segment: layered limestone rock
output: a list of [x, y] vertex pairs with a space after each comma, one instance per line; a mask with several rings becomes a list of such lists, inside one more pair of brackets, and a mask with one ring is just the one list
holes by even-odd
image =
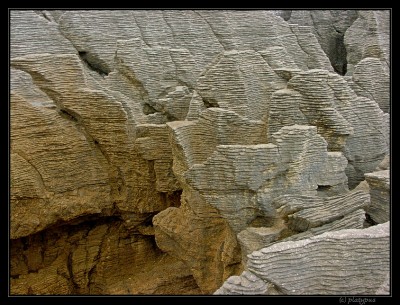
[[383, 170], [365, 174], [365, 177], [370, 189], [371, 199], [371, 203], [366, 209], [366, 211], [374, 222], [378, 223], [382, 223], [386, 222], [390, 220], [390, 213], [391, 209], [390, 200], [390, 176], [389, 170]]
[[274, 285], [270, 283], [267, 283], [258, 277], [253, 273], [248, 271], [244, 271], [240, 276], [235, 276], [229, 277], [225, 283], [216, 291], [215, 291], [214, 295], [263, 295], [267, 294], [271, 295], [280, 294], [275, 288], [274, 290]]
[[[204, 129], [203, 133], [196, 133], [196, 129], [201, 128], [201, 119], [183, 124], [173, 123], [167, 123], [171, 129], [173, 138], [174, 171], [182, 185], [188, 185], [199, 193], [207, 203], [218, 209], [222, 216], [228, 220], [233, 230], [237, 233], [244, 229], [258, 216], [275, 218], [275, 210], [271, 205], [272, 198], [287, 193], [303, 192], [316, 195], [318, 185], [330, 186], [334, 187], [345, 184], [347, 179], [343, 171], [347, 163], [343, 161], [344, 157], [339, 154], [333, 159], [326, 149], [327, 145], [323, 138], [317, 134], [315, 127], [295, 125], [285, 127], [273, 135], [273, 143], [265, 144], [252, 144], [264, 139], [253, 132], [252, 137], [246, 136], [252, 125], [246, 124], [240, 125], [238, 120], [237, 130], [229, 130], [222, 126], [229, 126], [230, 120], [230, 113], [221, 109], [210, 109], [203, 112], [204, 115], [226, 113], [221, 119], [218, 129], [221, 133], [216, 135], [208, 134], [207, 130], [216, 130], [212, 128]], [[216, 150], [206, 158], [206, 151], [195, 150], [196, 145], [209, 141], [207, 147], [212, 148], [216, 144]], [[340, 174], [331, 170], [331, 160]], [[232, 137], [227, 137], [227, 130], [232, 133]], [[227, 138], [232, 141], [239, 144], [229, 144]], [[258, 123], [258, 127], [262, 132], [262, 124]]]
[[[39, 223], [35, 224], [26, 232], [17, 234], [12, 228], [12, 237], [26, 236], [60, 220], [66, 221], [82, 215], [118, 210], [125, 212], [147, 213], [160, 211], [171, 205], [180, 204], [173, 201], [172, 194], [181, 188], [168, 172], [172, 158], [167, 133], [159, 132], [160, 128], [154, 128], [149, 131], [144, 127], [137, 127], [129, 105], [111, 91], [101, 89], [99, 84], [86, 73], [77, 55], [53, 55], [41, 54], [14, 58], [11, 63], [13, 67], [29, 73], [16, 80], [16, 89], [12, 91], [11, 110], [16, 117], [11, 126], [12, 153], [19, 154], [15, 163], [14, 172], [16, 178], [24, 155], [26, 160], [38, 173], [33, 170], [25, 175], [41, 175], [43, 180], [41, 184], [42, 192], [38, 197], [46, 200], [42, 203], [32, 194], [32, 202], [38, 201], [39, 205], [26, 203], [28, 199], [19, 192], [19, 182], [12, 184], [12, 188], [17, 188], [11, 196], [16, 198], [16, 203], [25, 200], [25, 204], [19, 204], [12, 207], [11, 216], [29, 212], [30, 207], [35, 210], [32, 214], [48, 214], [49, 216], [39, 217]], [[158, 148], [158, 156], [151, 155], [141, 158], [146, 132], [154, 134], [145, 145], [150, 149], [153, 141]], [[33, 103], [25, 98], [30, 92], [17, 93], [30, 90], [41, 92], [42, 96]], [[39, 121], [42, 116], [43, 123], [33, 121], [28, 125], [21, 123], [34, 116], [31, 112], [36, 113]], [[65, 73], [57, 74], [57, 68], [62, 68]], [[163, 146], [156, 143], [164, 143], [166, 149], [159, 149]], [[23, 111], [27, 107], [31, 107], [32, 111]], [[75, 132], [77, 139], [72, 138]], [[91, 196], [99, 196], [92, 200]]]
[[298, 240], [321, 234], [326, 232], [352, 228], [357, 229], [364, 228], [366, 219], [364, 209], [370, 206], [370, 198], [369, 193], [362, 191], [352, 191], [343, 195], [330, 197], [289, 195], [282, 195], [276, 198], [272, 204], [276, 210], [277, 214], [275, 217], [280, 217], [281, 221], [276, 221], [272, 227], [249, 227], [242, 231], [237, 235], [242, 250], [243, 262], [247, 261], [247, 255], [254, 251], [259, 250], [274, 243], [292, 240]]
[[[389, 249], [390, 237], [390, 229], [389, 222], [364, 229], [349, 229], [326, 233], [306, 239], [295, 241], [282, 242], [249, 254], [246, 270], [240, 277], [233, 277], [227, 280], [224, 284], [215, 294], [272, 294], [276, 291], [282, 294], [292, 294], [297, 295], [310, 294], [314, 295], [325, 294], [355, 295], [360, 294], [369, 294], [373, 291], [382, 294], [388, 294], [388, 290], [381, 288], [387, 286], [390, 269], [390, 253]], [[303, 284], [301, 280], [307, 278], [307, 285]], [[271, 293], [266, 288], [272, 287]]]
[[346, 11], [328, 10], [314, 10], [310, 11], [295, 10], [276, 11], [276, 13], [289, 23], [310, 27], [311, 31], [316, 37], [323, 51], [327, 54], [334, 69], [337, 73], [342, 75], [353, 76], [352, 86], [358, 95], [367, 97], [376, 101], [384, 112], [390, 112], [390, 75], [389, 71], [390, 65], [390, 38], [390, 11], [386, 10], [372, 11], [365, 10], [361, 11], [350, 10]]
[[282, 216], [288, 218], [287, 224], [293, 231], [302, 232], [312, 228], [318, 227], [342, 218], [346, 215], [363, 208], [369, 205], [370, 199], [368, 195], [361, 191], [354, 191], [343, 195], [331, 197], [316, 197], [285, 195], [278, 197], [273, 203], [274, 206]]
[[347, 51], [348, 71], [350, 75], [354, 68], [359, 62], [368, 57], [377, 58], [381, 59], [388, 69], [390, 65], [390, 10], [378, 10], [374, 11], [368, 10], [363, 10], [361, 11], [357, 11], [357, 18], [347, 30], [344, 37], [344, 42]]
[[390, 112], [390, 76], [389, 67], [386, 62], [382, 63], [382, 60], [378, 58], [368, 57], [361, 60], [355, 67], [352, 77], [348, 81], [353, 90], [359, 95], [376, 101], [381, 109], [386, 113]]
[[370, 11], [358, 11], [358, 17], [345, 33], [344, 42], [347, 50], [348, 71], [347, 75], [352, 76], [349, 82], [359, 96], [367, 97], [376, 101], [385, 113], [390, 113], [390, 52], [390, 11], [386, 10]]
[[316, 37], [322, 49], [327, 55], [335, 71], [341, 75], [345, 75], [347, 71], [347, 53], [348, 51], [344, 43], [344, 36], [348, 29], [358, 18], [358, 12], [354, 10], [345, 10], [341, 11], [333, 10], [312, 10], [308, 11], [300, 10], [289, 10], [277, 12], [285, 20], [290, 23], [311, 27], [312, 32]]
[[58, 28], [57, 24], [49, 11], [24, 11], [10, 10], [10, 21], [11, 25], [10, 30], [10, 53], [11, 57], [16, 57], [31, 54], [39, 54], [45, 52], [51, 54], [65, 54], [69, 53], [74, 54], [76, 51], [73, 44], [68, 40]]
[[115, 218], [105, 218], [98, 219], [90, 219], [75, 225], [63, 226], [18, 239], [11, 247], [11, 294], [50, 295], [81, 294], [198, 294], [201, 293], [188, 268], [180, 261], [160, 251], [154, 244], [154, 236], [147, 236], [132, 232], [132, 228], [128, 229], [123, 222]]
[[224, 280], [232, 274], [238, 273], [241, 269], [240, 262], [240, 248], [238, 244], [234, 233], [226, 220], [219, 215], [218, 211], [205, 202], [203, 198], [194, 191], [184, 189], [182, 196], [182, 203], [180, 208], [169, 208], [157, 214], [153, 220], [157, 245], [163, 251], [185, 263], [186, 267], [190, 271], [199, 287], [202, 294], [210, 294], [216, 290]]
[[[288, 215], [277, 210], [280, 206], [272, 204], [273, 199], [284, 194], [308, 193], [315, 202], [315, 216], [326, 209], [327, 204], [324, 199], [317, 197], [318, 184], [334, 188], [346, 184], [347, 178], [344, 173], [347, 162], [341, 153], [328, 153], [326, 141], [317, 134], [317, 127], [296, 125], [283, 127], [280, 131], [272, 135], [272, 143], [264, 144], [255, 144], [264, 138], [251, 131], [251, 128], [263, 130], [261, 122], [247, 123], [241, 118], [226, 110], [215, 108], [211, 108], [202, 112], [198, 121], [167, 123], [170, 128], [174, 161], [173, 170], [184, 189], [181, 208], [170, 208], [158, 214], [154, 219], [156, 241], [160, 248], [172, 255], [188, 261], [199, 261], [203, 264], [192, 267], [197, 272], [204, 272], [211, 259], [203, 261], [199, 258], [205, 255], [197, 246], [188, 232], [198, 228], [197, 222], [208, 223], [207, 228], [221, 218], [230, 226], [229, 234], [238, 233], [250, 226], [256, 226], [260, 228], [249, 228], [250, 232], [275, 231], [275, 236], [266, 236], [266, 240], [261, 241], [256, 238], [255, 243], [270, 242], [283, 237], [282, 231], [303, 231], [309, 228], [294, 228], [290, 223], [283, 223], [283, 219]], [[369, 204], [369, 197], [361, 193], [352, 194], [346, 197], [330, 200], [331, 210], [327, 209], [325, 218], [311, 226], [319, 226], [338, 219]], [[219, 242], [222, 249], [222, 261], [227, 265], [237, 263], [236, 240], [222, 237]], [[246, 247], [249, 243], [248, 238], [241, 233], [239, 239], [242, 249], [242, 254], [246, 252]], [[201, 143], [206, 143], [213, 153], [194, 149]], [[209, 240], [227, 234], [225, 229], [220, 229], [218, 233], [209, 234]], [[219, 128], [204, 128], [207, 122], [214, 122]], [[349, 227], [358, 226], [360, 222], [350, 220]], [[201, 290], [209, 288], [198, 281]], [[230, 130], [225, 127], [234, 125], [236, 129]], [[225, 262], [224, 257], [235, 260]], [[212, 115], [214, 120], [204, 120]], [[215, 130], [220, 132], [215, 135], [211, 132]], [[216, 250], [206, 253], [211, 256]], [[212, 213], [213, 218], [206, 217]], [[207, 242], [203, 242], [204, 249]], [[193, 260], [192, 255], [198, 258]], [[210, 284], [211, 278], [206, 283]]]
[[[287, 85], [288, 89], [279, 90], [273, 93], [269, 118], [270, 132], [275, 132], [287, 124], [306, 124], [317, 126], [319, 134], [323, 136], [328, 143], [328, 151], [342, 151], [349, 163], [346, 172], [349, 179], [349, 186], [353, 188], [364, 179], [364, 174], [373, 171], [389, 151], [389, 140], [387, 136], [389, 128], [388, 115], [383, 112], [375, 101], [368, 98], [358, 96], [351, 88], [342, 77], [323, 70], [309, 70], [298, 74], [291, 78]], [[371, 138], [376, 139], [371, 142]], [[369, 120], [364, 119], [367, 116]], [[371, 143], [380, 143], [376, 145]]]
[[112, 207], [111, 196], [111, 186], [108, 182], [107, 159], [96, 146], [93, 139], [85, 133], [80, 131], [74, 119], [65, 112], [57, 111], [57, 107], [53, 101], [33, 83], [30, 75], [20, 70], [13, 70], [11, 81], [11, 112], [13, 117], [11, 124], [11, 238], [17, 238], [37, 232], [60, 220], [68, 220], [81, 215], [99, 213]]
[[[209, 294], [215, 293], [230, 294], [355, 293], [366, 291], [388, 292], [386, 231], [379, 236], [380, 224], [389, 220], [390, 74], [389, 11], [262, 11], [204, 10], [184, 11], [162, 10], [74, 10], [28, 11], [10, 10], [10, 273], [12, 294]], [[313, 281], [325, 272], [319, 257], [334, 257], [330, 251], [336, 251], [339, 265], [347, 268], [350, 263], [366, 273], [350, 273], [350, 285], [335, 284], [343, 275], [325, 281], [328, 286], [304, 285], [310, 275]], [[283, 254], [268, 278], [254, 251], [267, 248]], [[296, 276], [287, 264], [294, 261], [298, 249], [308, 273]], [[374, 246], [383, 248], [376, 270], [361, 263], [379, 259]], [[370, 237], [373, 246], [370, 254], [362, 249]], [[344, 229], [361, 229], [370, 226], [369, 231], [337, 232]], [[356, 275], [362, 278], [359, 284], [353, 281]], [[371, 284], [372, 274], [379, 280]], [[286, 252], [280, 246], [291, 245]], [[347, 242], [356, 246], [349, 250]]]

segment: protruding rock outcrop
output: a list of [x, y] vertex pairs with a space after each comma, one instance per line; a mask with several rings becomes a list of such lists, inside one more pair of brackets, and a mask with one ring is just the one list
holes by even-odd
[[390, 11], [323, 10], [317, 11], [147, 10], [10, 10], [10, 206], [11, 294], [213, 294], [291, 294], [388, 292], [388, 234], [386, 222], [390, 220], [390, 61]]
[[390, 215], [391, 209], [390, 202], [390, 174], [389, 170], [383, 170], [365, 174], [366, 181], [367, 181], [370, 189], [371, 199], [371, 203], [366, 209], [366, 211], [374, 222], [378, 223], [382, 223], [386, 222], [390, 220]]
[[[372, 290], [384, 294], [388, 294], [387, 290], [380, 288], [387, 285], [390, 268], [389, 234], [390, 230], [389, 222], [365, 229], [349, 229], [326, 233], [306, 239], [295, 241], [281, 242], [254, 252], [249, 255], [246, 270], [241, 276], [229, 278], [215, 294], [270, 294], [266, 287], [272, 287], [280, 293], [297, 295], [310, 294], [314, 295], [325, 294], [355, 295], [360, 294], [370, 294]], [[245, 280], [249, 277], [248, 273], [252, 275], [252, 281]], [[307, 279], [307, 286], [303, 283], [301, 279]]]

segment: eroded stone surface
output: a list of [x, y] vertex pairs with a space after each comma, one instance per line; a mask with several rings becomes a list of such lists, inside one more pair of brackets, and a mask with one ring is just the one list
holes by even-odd
[[[389, 231], [389, 222], [365, 229], [349, 229], [326, 233], [306, 239], [295, 241], [281, 242], [254, 252], [249, 255], [246, 269], [250, 274], [254, 274], [254, 283], [242, 285], [245, 273], [240, 277], [230, 277], [216, 293], [227, 294], [234, 294], [238, 292], [244, 294], [270, 294], [265, 288], [269, 285], [274, 285], [274, 288], [284, 294], [302, 295], [307, 294], [338, 294], [342, 295], [369, 294], [373, 291], [380, 294], [388, 294], [388, 277], [390, 270]], [[300, 279], [308, 278], [305, 286]], [[243, 290], [242, 286], [248, 288]]]
[[366, 209], [366, 211], [375, 223], [383, 223], [390, 220], [391, 205], [390, 194], [390, 174], [389, 170], [384, 170], [365, 174], [365, 177], [370, 189], [371, 199], [371, 203]]
[[[247, 294], [324, 293], [371, 290], [381, 294], [389, 292], [389, 277], [384, 278], [387, 244], [373, 234], [380, 227], [372, 224], [389, 221], [390, 74], [389, 11], [325, 11], [141, 10], [80, 10], [25, 11], [11, 10], [10, 17], [11, 94], [10, 99], [11, 128], [10, 165], [11, 293], [16, 294], [213, 294]], [[359, 248], [368, 240], [359, 234], [347, 238], [333, 231], [371, 227], [370, 241], [382, 247], [380, 271], [364, 269], [380, 278], [372, 285], [369, 276], [362, 274], [363, 289], [350, 277], [354, 285], [306, 288], [303, 278], [286, 266], [287, 260], [276, 261], [278, 280], [265, 278], [262, 270], [248, 271], [253, 251], [272, 246], [304, 243], [310, 246], [301, 252], [304, 257], [327, 253], [333, 249], [346, 249], [337, 260], [346, 264], [343, 255], [355, 252], [352, 262], [359, 267], [363, 259], [377, 260], [374, 246], [370, 254]], [[356, 247], [347, 251], [345, 241], [355, 243]], [[292, 276], [297, 282], [278, 282]]]
[[11, 248], [11, 294], [49, 295], [72, 294], [179, 294], [198, 294], [200, 291], [185, 264], [160, 251], [155, 245], [153, 236], [145, 236], [138, 234], [132, 234], [133, 228], [127, 229], [123, 222], [110, 218], [105, 218], [88, 221], [65, 228], [63, 226], [18, 239], [13, 241]]

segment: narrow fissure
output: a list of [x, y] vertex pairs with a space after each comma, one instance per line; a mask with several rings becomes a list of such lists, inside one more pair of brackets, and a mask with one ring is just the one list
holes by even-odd
[[[14, 162], [10, 218], [18, 239], [10, 240], [10, 287], [12, 295], [73, 294], [211, 294], [226, 284], [228, 294], [245, 294], [260, 286], [261, 294], [289, 294], [301, 291], [305, 294], [330, 292], [331, 286], [351, 296], [353, 287], [343, 284], [343, 265], [350, 256], [352, 268], [370, 272], [363, 262], [368, 261], [381, 273], [386, 273], [385, 239], [359, 237], [354, 229], [350, 240], [343, 236], [322, 240], [343, 225], [356, 229], [379, 225], [372, 209], [360, 210], [345, 219], [354, 205], [367, 206], [367, 180], [353, 196], [341, 198], [369, 176], [364, 174], [387, 148], [368, 151], [374, 144], [381, 145], [386, 121], [369, 104], [360, 112], [348, 100], [358, 95], [353, 87], [346, 85], [347, 59], [352, 63], [357, 47], [365, 54], [361, 39], [374, 39], [383, 24], [373, 25], [370, 20], [382, 18], [374, 13], [357, 27], [347, 31], [359, 13], [326, 11], [319, 13], [284, 10], [254, 12], [225, 11], [211, 21], [207, 13], [182, 11], [88, 12], [34, 10], [26, 15], [14, 11], [18, 32], [12, 30], [12, 48], [18, 49], [11, 61], [11, 66], [28, 73], [12, 72], [16, 110], [11, 115], [16, 116], [12, 147]], [[350, 255], [336, 258], [329, 276], [319, 281], [319, 266], [326, 272], [325, 258], [342, 238], [345, 242], [336, 247]], [[275, 71], [291, 71], [294, 66], [302, 67], [283, 88]], [[337, 116], [322, 118], [320, 112], [328, 114], [355, 112], [354, 119], [335, 122]], [[270, 54], [256, 64], [251, 48], [256, 44]], [[243, 89], [232, 67], [237, 61], [243, 78], [255, 85]], [[386, 187], [373, 193], [370, 183], [371, 206], [378, 200], [385, 201]], [[334, 94], [323, 86], [333, 69], [336, 73]], [[263, 140], [269, 127], [279, 123], [280, 129], [271, 134], [272, 141]], [[269, 103], [275, 103], [276, 114], [289, 116], [289, 121], [271, 116]], [[350, 271], [344, 277], [361, 284], [365, 279]], [[366, 246], [377, 259], [353, 252]], [[337, 135], [336, 129], [354, 128], [354, 135]], [[244, 115], [240, 112], [242, 100], [254, 107]], [[41, 90], [56, 106], [45, 107]], [[56, 181], [69, 189], [60, 191], [50, 182]], [[61, 64], [56, 67], [45, 64], [55, 59]], [[169, 63], [175, 66], [160, 64], [160, 54]], [[293, 242], [276, 245], [288, 236]], [[377, 49], [387, 36], [377, 38]], [[228, 91], [232, 103], [223, 103]], [[44, 32], [54, 36], [41, 41]], [[267, 66], [260, 77], [259, 64]], [[304, 255], [301, 265], [292, 263]], [[225, 43], [234, 49], [223, 52]], [[311, 249], [321, 246], [315, 257]], [[85, 79], [70, 79], [83, 73]], [[258, 252], [254, 253], [250, 244], [256, 244]], [[317, 238], [322, 230], [332, 230]], [[71, 55], [71, 47], [64, 37], [75, 46]], [[386, 174], [380, 173], [380, 178], [388, 180]]]
[[78, 54], [81, 59], [89, 68], [97, 73], [103, 77], [108, 75], [110, 71], [105, 65], [100, 62], [100, 59], [95, 58], [92, 54], [85, 51], [78, 51]]
[[330, 55], [329, 53], [328, 56], [334, 69], [334, 71], [340, 75], [345, 75], [347, 72], [347, 51], [344, 42], [344, 34], [336, 30], [337, 36], [336, 34], [334, 40], [332, 43]]
[[59, 113], [62, 117], [74, 122], [78, 122], [79, 121], [76, 115], [73, 114], [70, 110], [64, 109], [59, 109]]
[[206, 108], [219, 108], [219, 104], [218, 103], [215, 99], [210, 98], [204, 99], [206, 98], [203, 98], [203, 102]]

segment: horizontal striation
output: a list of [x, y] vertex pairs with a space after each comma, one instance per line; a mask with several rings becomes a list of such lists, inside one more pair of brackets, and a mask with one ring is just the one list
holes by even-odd
[[390, 170], [383, 170], [365, 174], [365, 178], [369, 186], [371, 198], [371, 204], [365, 210], [375, 223], [383, 223], [390, 220], [391, 203], [390, 196]]
[[[248, 269], [262, 279], [272, 283], [287, 294], [369, 294], [372, 290], [376, 290], [385, 279], [390, 267], [389, 252], [389, 222], [361, 230], [354, 229], [328, 232], [305, 240], [282, 242], [249, 254]], [[307, 281], [307, 285], [303, 285], [303, 281]]]
[[232, 110], [238, 114], [254, 120], [265, 120], [267, 116], [270, 101], [272, 93], [276, 90], [283, 89], [286, 85], [286, 81], [279, 77], [271, 68], [259, 53], [251, 50], [241, 51], [234, 50], [230, 51], [225, 51], [219, 58], [218, 62], [212, 65], [198, 78], [197, 89], [199, 93], [205, 101], [211, 101], [216, 104], [221, 108]]
[[362, 209], [358, 209], [354, 211], [347, 214], [341, 218], [325, 224], [320, 226], [311, 228], [306, 231], [293, 235], [287, 238], [283, 239], [277, 242], [293, 241], [307, 238], [327, 232], [335, 231], [345, 229], [360, 229], [364, 228], [364, 224], [366, 219], [365, 215], [365, 211]]
[[248, 271], [244, 271], [240, 276], [232, 276], [228, 278], [220, 288], [214, 292], [214, 295], [258, 295], [271, 294], [271, 291], [273, 291], [273, 285], [265, 282], [259, 278], [254, 274]]
[[361, 191], [351, 191], [345, 194], [329, 197], [312, 197], [304, 196], [284, 195], [276, 199], [273, 204], [279, 211], [283, 215], [288, 215], [288, 224], [290, 228], [296, 231], [305, 231], [311, 228], [320, 226], [338, 219], [358, 209], [367, 207], [370, 202], [370, 195]]
[[54, 54], [67, 53], [78, 54], [72, 43], [59, 32], [57, 23], [51, 20], [46, 19], [45, 14], [37, 13], [33, 11], [10, 10], [10, 57], [12, 58], [32, 54], [45, 53]]

